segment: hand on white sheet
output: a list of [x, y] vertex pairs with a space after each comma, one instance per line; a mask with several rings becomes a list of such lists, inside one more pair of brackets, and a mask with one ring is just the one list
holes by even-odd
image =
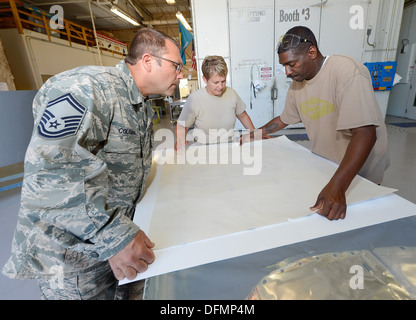
[[330, 182], [325, 187], [318, 196], [317, 200], [314, 206], [309, 209], [325, 217], [329, 220], [334, 220], [345, 219], [346, 215], [347, 208], [345, 192], [340, 188], [334, 185]]
[[275, 137], [265, 134], [262, 135], [262, 134], [261, 130], [258, 130], [258, 129], [250, 133], [240, 135], [239, 141], [240, 145], [242, 145], [246, 143], [252, 142], [256, 140], [264, 140], [271, 139], [275, 138]]
[[145, 272], [150, 264], [156, 259], [152, 249], [155, 245], [147, 236], [144, 232], [140, 230], [133, 240], [128, 245], [115, 255], [109, 259], [109, 264], [113, 271], [114, 275], [118, 280], [122, 280], [125, 278], [132, 280], [138, 275], [136, 274]]

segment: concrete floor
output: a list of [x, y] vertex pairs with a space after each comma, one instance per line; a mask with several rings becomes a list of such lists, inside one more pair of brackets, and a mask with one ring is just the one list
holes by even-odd
[[[416, 122], [416, 121], [392, 117], [387, 117], [386, 121], [388, 129], [389, 139], [389, 148], [391, 160], [391, 166], [386, 172], [383, 184], [385, 186], [398, 189], [398, 195], [416, 204], [416, 127], [412, 127]], [[20, 188], [16, 188], [9, 190], [0, 192], [0, 267], [2, 268], [9, 256], [11, 243], [16, 224], [20, 198]], [[35, 300], [40, 299], [40, 296], [36, 281], [32, 280], [11, 280], [0, 274], [0, 300]], [[155, 126], [155, 131], [161, 128], [173, 129], [168, 117], [164, 116], [160, 124]], [[301, 134], [305, 133], [304, 129], [290, 129], [280, 133], [288, 135]], [[302, 146], [309, 147], [309, 141], [298, 141]], [[411, 127], [407, 127], [402, 123], [410, 123]]]

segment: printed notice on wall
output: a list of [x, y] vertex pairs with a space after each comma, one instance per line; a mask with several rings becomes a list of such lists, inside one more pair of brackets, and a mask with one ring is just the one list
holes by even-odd
[[273, 70], [271, 66], [260, 67], [260, 76], [261, 80], [265, 81], [270, 80], [273, 78]]
[[239, 10], [238, 13], [238, 18], [239, 24], [259, 23], [263, 23], [266, 22], [266, 9], [249, 9], [247, 10]]

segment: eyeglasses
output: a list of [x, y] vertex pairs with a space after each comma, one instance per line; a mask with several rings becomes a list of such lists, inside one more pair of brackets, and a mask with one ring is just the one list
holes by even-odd
[[280, 38], [278, 47], [279, 47], [285, 50], [288, 49], [293, 48], [291, 49], [296, 48], [302, 43], [312, 42], [309, 40], [296, 35], [290, 34], [285, 34]]
[[182, 71], [183, 65], [180, 63], [178, 63], [169, 59], [153, 55], [155, 56], [153, 57], [160, 59], [173, 63], [174, 67], [175, 66], [177, 73], [180, 73]]

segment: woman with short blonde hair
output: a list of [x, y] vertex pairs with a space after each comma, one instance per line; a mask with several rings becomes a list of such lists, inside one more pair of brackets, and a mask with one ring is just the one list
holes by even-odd
[[217, 74], [224, 77], [227, 77], [228, 72], [228, 68], [226, 63], [223, 57], [219, 56], [207, 56], [204, 60], [201, 68], [203, 76], [208, 80], [210, 79], [212, 75]]
[[195, 141], [202, 144], [217, 143], [224, 143], [233, 141], [235, 124], [237, 119], [242, 123], [245, 128], [251, 131], [255, 129], [251, 120], [246, 111], [246, 106], [235, 90], [226, 86], [226, 80], [228, 72], [228, 67], [223, 57], [214, 55], [205, 57], [201, 69], [206, 87], [200, 89], [189, 96], [183, 108], [176, 127], [176, 137], [175, 150], [183, 150], [188, 143], [186, 137], [188, 130], [194, 126], [193, 136]]

